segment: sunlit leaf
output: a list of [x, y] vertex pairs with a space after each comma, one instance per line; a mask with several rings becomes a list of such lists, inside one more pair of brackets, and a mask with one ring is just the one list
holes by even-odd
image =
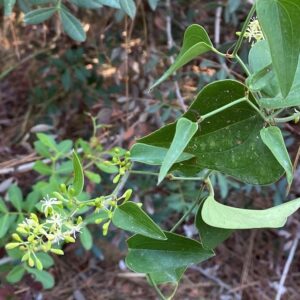
[[241, 229], [264, 228], [279, 228], [284, 226], [289, 216], [299, 209], [300, 205], [300, 198], [285, 203], [268, 209], [259, 210], [251, 209], [246, 209], [236, 208], [224, 205], [216, 201], [212, 195], [205, 200], [201, 214], [204, 221], [207, 224], [214, 227], [229, 229]]

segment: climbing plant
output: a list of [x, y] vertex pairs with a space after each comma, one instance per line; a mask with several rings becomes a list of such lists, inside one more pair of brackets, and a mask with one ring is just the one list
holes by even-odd
[[[214, 249], [236, 230], [258, 228], [278, 228], [284, 226], [288, 217], [300, 207], [300, 198], [288, 201], [280, 205], [261, 210], [237, 208], [222, 204], [216, 198], [210, 179], [212, 173], [218, 171], [244, 183], [259, 185], [273, 184], [286, 175], [288, 191], [293, 181], [294, 168], [281, 131], [281, 124], [298, 121], [300, 117], [300, 68], [299, 64], [300, 44], [300, 29], [299, 25], [300, 5], [297, 0], [257, 0], [251, 9], [233, 48], [224, 53], [215, 48], [204, 28], [199, 25], [191, 25], [186, 29], [181, 50], [175, 61], [165, 73], [151, 88], [156, 87], [180, 68], [202, 54], [210, 52], [239, 64], [248, 78], [243, 82], [232, 80], [223, 80], [210, 83], [201, 90], [188, 110], [177, 120], [138, 140], [128, 152], [116, 152], [106, 166], [115, 166], [118, 170], [113, 179], [114, 189], [112, 193], [83, 201], [79, 198], [84, 188], [84, 174], [81, 161], [74, 150], [73, 156], [74, 180], [60, 185], [58, 190], [52, 191], [51, 196], [42, 200], [39, 205], [39, 213], [33, 213], [18, 225], [11, 242], [6, 245], [6, 250], [18, 249], [21, 253], [20, 262], [25, 268], [43, 270], [43, 264], [37, 254], [41, 252], [63, 255], [63, 244], [75, 242], [76, 237], [86, 226], [89, 212], [100, 214], [92, 220], [97, 224], [102, 224], [104, 236], [112, 222], [116, 227], [135, 234], [127, 240], [128, 250], [126, 261], [128, 268], [139, 273], [144, 273], [162, 299], [172, 299], [181, 277], [190, 265], [202, 262], [215, 255]], [[142, 204], [131, 201], [132, 190], [122, 191], [131, 173], [148, 174], [134, 168], [133, 163], [158, 166], [157, 185], [166, 180], [178, 179], [202, 181], [202, 185], [192, 206], [171, 229], [162, 229], [143, 211]], [[85, 35], [77, 30], [77, 23], [60, 1], [55, 1], [55, 5], [29, 12], [24, 19], [29, 23], [40, 23], [55, 13], [59, 14], [66, 32], [75, 40], [83, 40]], [[199, 239], [192, 239], [176, 234], [176, 230], [193, 211], [197, 211], [194, 223], [199, 232]], [[100, 1], [88, 1], [96, 6], [116, 2], [128, 15], [131, 1]], [[239, 51], [245, 38], [252, 43], [246, 63], [240, 58]], [[158, 286], [163, 283], [174, 284], [174, 294], [170, 296], [164, 296]], [[42, 141], [50, 150], [53, 145], [46, 140]], [[74, 4], [85, 4], [88, 2], [73, 0]]]

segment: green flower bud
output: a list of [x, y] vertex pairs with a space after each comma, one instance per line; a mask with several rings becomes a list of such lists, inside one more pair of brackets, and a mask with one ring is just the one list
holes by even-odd
[[125, 202], [129, 200], [132, 194], [133, 190], [131, 189], [130, 189], [126, 190], [126, 191], [121, 198], [124, 198]]
[[29, 257], [28, 261], [28, 265], [31, 267], [34, 267], [35, 264], [33, 259], [31, 258], [33, 257]]
[[59, 249], [52, 248], [51, 250], [50, 248], [50, 252], [51, 252], [57, 255], [64, 255], [64, 254], [63, 250]]
[[67, 193], [67, 189], [65, 184], [60, 184], [60, 188], [61, 192], [63, 192], [65, 195]]
[[106, 236], [108, 232], [109, 226], [111, 221], [106, 222], [105, 225], [104, 223], [102, 227], [103, 231], [103, 236]]
[[116, 184], [119, 182], [120, 178], [120, 174], [119, 174], [115, 176], [113, 180], [113, 183]]
[[24, 242], [23, 241], [20, 236], [16, 233], [14, 233], [13, 235], [12, 233], [12, 238], [16, 241], [20, 242]]
[[9, 243], [5, 246], [6, 250], [11, 250], [15, 248], [19, 247], [20, 243]]
[[74, 238], [70, 236], [65, 236], [65, 241], [69, 243], [75, 243], [76, 242]]
[[36, 257], [35, 258], [35, 264], [38, 270], [43, 270], [43, 265], [41, 261]]

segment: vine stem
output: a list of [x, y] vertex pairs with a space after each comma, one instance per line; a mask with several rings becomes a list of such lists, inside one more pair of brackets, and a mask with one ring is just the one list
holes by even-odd
[[[171, 174], [168, 174], [165, 178], [171, 181], [182, 181], [180, 180], [187, 181], [202, 181], [203, 179], [203, 177], [181, 177], [175, 176]], [[147, 171], [131, 170], [130, 173], [133, 174], [147, 175], [154, 176], [159, 176], [159, 173], [151, 172]]]
[[297, 119], [300, 118], [300, 112], [298, 113], [296, 113], [288, 117], [280, 118], [274, 118], [274, 121], [277, 123], [284, 123], [292, 121]]
[[168, 300], [163, 294], [155, 282], [150, 274], [147, 274], [147, 276], [150, 282], [153, 286], [156, 292], [161, 299], [162, 300]]
[[170, 232], [174, 232], [185, 220], [191, 213], [197, 205], [199, 205], [203, 200], [202, 194], [206, 185], [207, 185], [207, 180], [211, 174], [212, 172], [213, 171], [209, 171], [203, 180], [202, 186], [201, 186], [198, 197], [196, 199], [193, 204], [187, 211], [180, 219], [172, 228], [170, 231]]
[[246, 32], [247, 28], [254, 13], [256, 8], [256, 6], [254, 3], [250, 11], [242, 28], [242, 30], [237, 42], [233, 51], [230, 57], [237, 58], [237, 54], [242, 44], [245, 32]]

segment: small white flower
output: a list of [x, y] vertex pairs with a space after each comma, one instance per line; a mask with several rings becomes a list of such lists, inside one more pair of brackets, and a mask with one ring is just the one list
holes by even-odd
[[59, 244], [60, 242], [65, 240], [65, 233], [64, 233], [60, 231], [55, 231], [57, 232], [53, 233], [53, 238], [52, 242], [55, 243]]
[[245, 35], [246, 39], [247, 37], [250, 43], [251, 40], [259, 41], [264, 39], [263, 33], [261, 29], [261, 27], [258, 20], [255, 17], [250, 23], [246, 31]]
[[57, 200], [57, 198], [50, 198], [48, 194], [47, 196], [42, 199], [44, 200], [41, 200], [42, 208], [44, 212], [48, 211], [50, 208], [51, 210], [54, 205], [58, 205], [61, 204], [61, 201]]
[[59, 228], [61, 228], [65, 220], [60, 214], [57, 213], [53, 214], [48, 220], [47, 218], [47, 222], [48, 224], [52, 224]]
[[66, 225], [71, 229], [67, 232], [71, 235], [73, 235], [74, 239], [76, 238], [76, 234], [79, 233], [81, 233], [82, 227], [83, 227], [82, 224], [83, 223], [75, 225], [73, 224], [69, 226], [70, 225]]

